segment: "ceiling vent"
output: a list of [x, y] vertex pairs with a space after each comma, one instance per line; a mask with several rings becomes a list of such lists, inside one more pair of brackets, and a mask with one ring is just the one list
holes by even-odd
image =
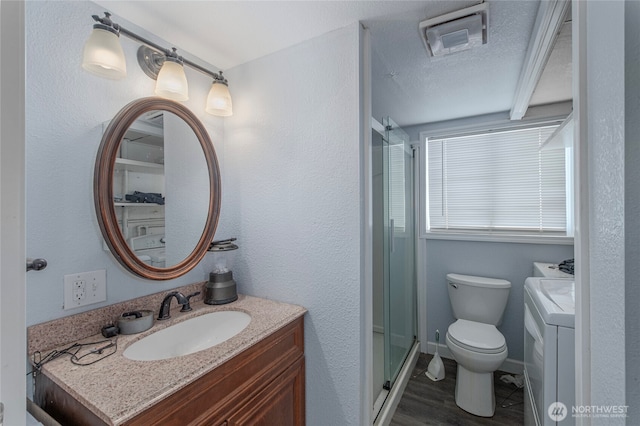
[[427, 52], [432, 56], [438, 57], [461, 51], [470, 49], [487, 43], [488, 13], [488, 3], [482, 3], [477, 5], [420, 22], [419, 27], [420, 33]]

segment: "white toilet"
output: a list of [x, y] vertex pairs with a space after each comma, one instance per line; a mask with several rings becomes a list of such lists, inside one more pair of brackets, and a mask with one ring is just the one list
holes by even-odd
[[493, 374], [507, 358], [508, 352], [504, 336], [495, 327], [501, 324], [511, 285], [509, 281], [504, 280], [455, 274], [447, 274], [447, 280], [449, 295], [454, 316], [458, 320], [449, 326], [446, 336], [446, 343], [458, 365], [455, 395], [456, 404], [467, 412], [484, 417], [493, 417], [495, 409], [495, 399]]

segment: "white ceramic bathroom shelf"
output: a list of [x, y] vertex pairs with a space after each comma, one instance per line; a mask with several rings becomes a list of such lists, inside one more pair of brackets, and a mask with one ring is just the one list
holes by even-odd
[[[125, 173], [123, 192], [128, 194], [129, 186], [128, 172], [151, 174], [154, 175], [164, 175], [164, 165], [160, 164], [122, 158], [116, 158], [116, 163], [114, 169], [117, 171], [121, 171]], [[154, 203], [143, 203], [121, 202], [116, 202], [113, 204], [117, 207], [137, 207], [160, 206], [160, 204]]]
[[[123, 158], [116, 158], [114, 172], [122, 174], [121, 188], [122, 194], [128, 194], [134, 189], [141, 189], [137, 187], [132, 188], [131, 182], [135, 180], [135, 176], [142, 176], [153, 177], [153, 179], [164, 179], [164, 165], [161, 164]], [[125, 238], [129, 238], [129, 225], [130, 215], [128, 211], [131, 207], [135, 209], [149, 207], [159, 208], [163, 209], [164, 205], [153, 203], [138, 203], [121, 201], [119, 202], [114, 202], [114, 206], [123, 208], [121, 217], [122, 231]], [[138, 210], [144, 212], [146, 210]]]
[[164, 173], [164, 165], [162, 164], [153, 163], [134, 160], [123, 158], [116, 158], [115, 169], [117, 171], [119, 170], [126, 171], [144, 173], [151, 173], [160, 174]]
[[163, 206], [163, 205], [155, 203], [143, 203], [123, 202], [116, 202], [115, 201], [114, 206], [119, 207], [144, 207], [159, 206]]

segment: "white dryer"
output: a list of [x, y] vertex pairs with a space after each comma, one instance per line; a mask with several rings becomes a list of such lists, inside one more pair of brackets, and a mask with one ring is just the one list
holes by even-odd
[[[563, 426], [576, 424], [571, 411], [575, 401], [575, 288], [574, 281], [570, 279], [538, 277], [526, 278], [524, 295], [525, 313], [524, 349], [525, 377], [525, 425]], [[553, 405], [552, 411], [554, 415], [549, 415], [549, 407]]]

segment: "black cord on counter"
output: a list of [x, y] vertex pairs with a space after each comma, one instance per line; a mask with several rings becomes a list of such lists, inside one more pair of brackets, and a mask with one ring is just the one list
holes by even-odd
[[[32, 357], [33, 370], [27, 374], [35, 374], [40, 371], [43, 365], [56, 359], [64, 355], [70, 355], [70, 360], [74, 365], [87, 366], [93, 364], [102, 360], [109, 356], [113, 355], [117, 350], [117, 338], [112, 340], [108, 339], [93, 342], [83, 343], [75, 343], [61, 350], [53, 350], [43, 357], [40, 351], [35, 351]], [[81, 350], [89, 346], [103, 345], [103, 346], [94, 348], [83, 354], [79, 354]]]

